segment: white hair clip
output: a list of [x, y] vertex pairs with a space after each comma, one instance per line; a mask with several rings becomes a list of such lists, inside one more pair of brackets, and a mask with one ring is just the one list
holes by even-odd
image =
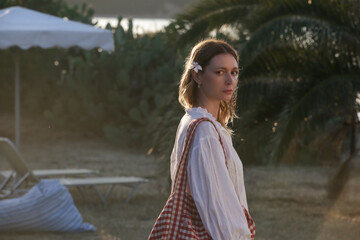
[[202, 70], [201, 64], [200, 66], [197, 62], [193, 61], [190, 67], [190, 69], [194, 69], [195, 72], [198, 72], [198, 70]]

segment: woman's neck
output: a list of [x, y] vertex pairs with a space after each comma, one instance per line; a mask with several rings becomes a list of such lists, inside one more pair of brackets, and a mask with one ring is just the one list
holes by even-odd
[[213, 102], [208, 101], [205, 103], [200, 102], [199, 105], [200, 107], [205, 108], [208, 112], [212, 114], [215, 119], [217, 119], [220, 105], [221, 104], [217, 101], [215, 101]]

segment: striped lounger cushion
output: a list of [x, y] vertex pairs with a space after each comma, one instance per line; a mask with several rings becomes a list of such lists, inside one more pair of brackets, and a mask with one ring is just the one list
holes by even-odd
[[87, 223], [83, 223], [81, 215], [74, 204], [72, 197], [67, 188], [61, 185], [57, 179], [49, 180], [43, 179], [33, 187], [24, 195], [18, 198], [8, 199], [0, 201], [0, 231], [46, 231], [69, 232], [96, 231], [95, 227]]

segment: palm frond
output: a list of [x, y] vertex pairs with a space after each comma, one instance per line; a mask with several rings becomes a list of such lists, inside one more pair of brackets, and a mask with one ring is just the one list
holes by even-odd
[[203, 0], [198, 2], [194, 4], [196, 5], [192, 5], [187, 8], [181, 13], [176, 14], [175, 17], [177, 19], [188, 21], [188, 22], [195, 21], [199, 18], [213, 14], [221, 12], [226, 13], [226, 10], [236, 7], [241, 6], [246, 6], [244, 5], [251, 6], [256, 5], [263, 1], [259, 0]]
[[[324, 53], [328, 54], [330, 59], [334, 59], [341, 56], [342, 58], [340, 62], [344, 64], [345, 69], [349, 67], [360, 69], [360, 60], [354, 60], [354, 57], [360, 55], [360, 50], [358, 46], [360, 43], [360, 39], [351, 32], [348, 32], [338, 26], [335, 26], [329, 22], [312, 17], [294, 16], [289, 15], [273, 19], [257, 29], [253, 34], [250, 40], [242, 46], [239, 52], [241, 60], [247, 63], [244, 68], [243, 74], [246, 74], [247, 67], [257, 61], [263, 61], [266, 65], [262, 64], [265, 71], [273, 68], [277, 66], [283, 66], [284, 62], [288, 62], [289, 58], [272, 57], [272, 52], [267, 51], [278, 48], [284, 48], [287, 56], [289, 56], [289, 48], [292, 49], [295, 57], [298, 61], [303, 60], [297, 56], [301, 50], [307, 51], [313, 54], [307, 56], [308, 61], [314, 60], [318, 57], [323, 57]], [[257, 63], [256, 70], [260, 66]]]
[[355, 0], [320, 0], [312, 1], [310, 5], [308, 1], [300, 0], [269, 0], [262, 3], [259, 8], [249, 14], [248, 19], [245, 24], [245, 25], [249, 31], [254, 32], [260, 26], [274, 19], [287, 15], [310, 17], [317, 18], [329, 22], [329, 23], [346, 29], [359, 37], [360, 31], [358, 16], [360, 15], [360, 9], [359, 2]]
[[[261, 109], [262, 106], [256, 106], [260, 103], [265, 101], [270, 103], [274, 101], [269, 101], [272, 96], [276, 96], [277, 99], [281, 99], [289, 95], [294, 84], [288, 79], [292, 79], [292, 76], [276, 76], [268, 74], [267, 75], [253, 76], [252, 77], [243, 79], [240, 81], [237, 96], [237, 109], [242, 113], [254, 109]], [[268, 109], [269, 105], [264, 108]], [[278, 105], [275, 107], [279, 107]]]
[[[300, 125], [304, 124], [308, 125], [310, 121], [314, 125], [325, 125], [327, 122], [312, 122], [312, 115], [324, 114], [330, 117], [338, 115], [344, 116], [347, 114], [351, 114], [355, 111], [354, 106], [354, 96], [360, 89], [360, 77], [357, 75], [340, 75], [338, 76], [332, 76], [315, 84], [305, 91], [302, 92], [306, 94], [293, 94], [293, 100], [286, 106], [278, 117], [280, 119], [285, 120], [282, 125], [279, 125], [279, 133], [274, 135], [273, 142], [276, 145], [273, 157], [273, 161], [280, 161], [282, 156], [292, 137], [293, 137]], [[325, 120], [328, 121], [329, 117]]]
[[190, 42], [204, 37], [214, 29], [218, 29], [222, 26], [230, 23], [234, 25], [245, 19], [248, 13], [261, 1], [259, 0], [204, 0], [206, 1], [201, 1], [196, 5], [190, 9], [186, 10], [182, 13], [175, 15], [176, 20], [171, 27], [176, 28], [180, 36], [178, 43], [179, 44], [183, 45]]

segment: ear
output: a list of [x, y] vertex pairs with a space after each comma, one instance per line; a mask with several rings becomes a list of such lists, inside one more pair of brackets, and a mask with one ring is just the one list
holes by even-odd
[[199, 77], [199, 72], [195, 72], [192, 68], [191, 71], [190, 69], [192, 77], [196, 82], [197, 84], [201, 84], [200, 75]]

